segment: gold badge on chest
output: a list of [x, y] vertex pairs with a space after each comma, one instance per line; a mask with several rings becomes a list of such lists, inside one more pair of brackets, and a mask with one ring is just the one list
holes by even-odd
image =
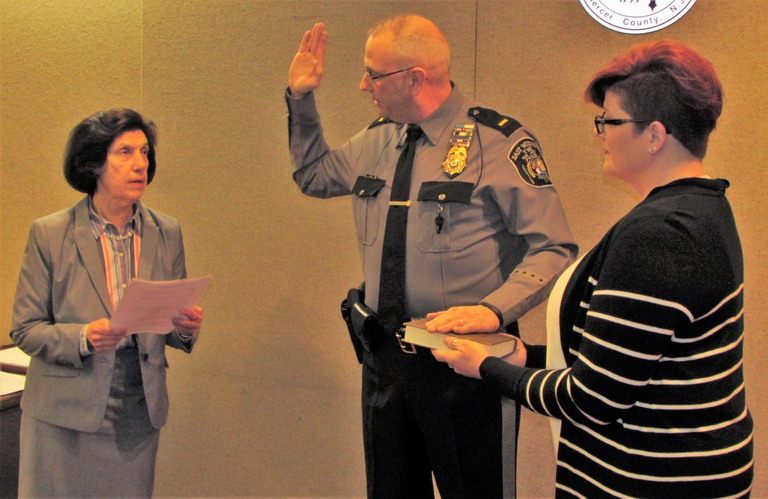
[[443, 163], [445, 173], [451, 178], [453, 178], [462, 173], [466, 166], [467, 156], [467, 152], [470, 146], [475, 126], [474, 124], [456, 124], [450, 141], [451, 147]]

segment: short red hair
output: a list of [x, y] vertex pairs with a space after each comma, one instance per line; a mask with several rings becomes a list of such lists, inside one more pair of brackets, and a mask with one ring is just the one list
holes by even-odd
[[[715, 129], [717, 120], [721, 113], [723, 101], [723, 90], [712, 64], [692, 49], [678, 42], [668, 40], [659, 42], [638, 44], [616, 57], [597, 72], [585, 91], [585, 100], [602, 107], [607, 91], [615, 92], [622, 98], [622, 106], [634, 119], [661, 122], [675, 138], [695, 156], [700, 159], [705, 156], [710, 133]], [[643, 130], [648, 124], [636, 123], [638, 129]]]

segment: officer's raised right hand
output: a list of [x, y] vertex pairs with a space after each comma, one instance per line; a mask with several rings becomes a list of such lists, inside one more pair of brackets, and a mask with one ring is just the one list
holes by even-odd
[[323, 23], [316, 23], [311, 31], [307, 31], [303, 37], [298, 51], [294, 58], [289, 71], [289, 88], [293, 97], [299, 98], [320, 86], [323, 70], [323, 64], [328, 35], [324, 28]]

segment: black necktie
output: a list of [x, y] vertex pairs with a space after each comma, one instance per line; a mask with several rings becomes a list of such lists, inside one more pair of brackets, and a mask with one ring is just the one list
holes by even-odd
[[378, 306], [378, 316], [381, 324], [387, 333], [395, 333], [406, 319], [405, 284], [406, 234], [412, 169], [417, 140], [422, 136], [422, 129], [416, 125], [408, 125], [406, 142], [397, 164], [392, 186], [383, 243]]

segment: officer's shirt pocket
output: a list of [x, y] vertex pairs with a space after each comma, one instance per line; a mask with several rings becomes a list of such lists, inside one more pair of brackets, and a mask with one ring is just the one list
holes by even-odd
[[370, 245], [375, 241], [378, 229], [379, 219], [379, 203], [377, 199], [378, 194], [384, 186], [386, 182], [382, 179], [366, 176], [359, 176], [356, 181], [352, 189], [353, 197], [353, 208], [356, 230], [359, 241], [363, 244]]
[[[474, 184], [469, 182], [449, 181], [432, 181], [422, 183], [417, 199], [418, 203], [418, 222], [419, 230], [418, 247], [425, 252], [441, 252], [459, 250], [464, 249], [459, 245], [462, 238], [458, 237], [458, 226], [469, 213]], [[437, 221], [438, 217], [443, 218], [440, 225]]]

